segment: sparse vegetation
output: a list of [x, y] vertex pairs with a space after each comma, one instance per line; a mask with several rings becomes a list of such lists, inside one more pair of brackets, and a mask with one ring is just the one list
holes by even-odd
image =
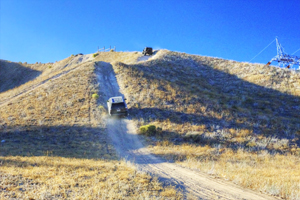
[[162, 133], [148, 139], [151, 151], [156, 154], [173, 160], [183, 166], [198, 169], [214, 176], [230, 180], [238, 184], [270, 194], [289, 199], [296, 199], [300, 197], [299, 189], [300, 174], [296, 172], [299, 167], [300, 145], [299, 136], [299, 120], [300, 81], [300, 74], [287, 70], [255, 64], [241, 63], [221, 59], [197, 56], [161, 50], [147, 62], [127, 64], [119, 62], [113, 63], [114, 69], [117, 74], [118, 81], [128, 101], [130, 116], [134, 118], [139, 126], [151, 124], [162, 128]]
[[[22, 63], [7, 62], [0, 60], [1, 73], [0, 74], [0, 93], [10, 90], [27, 82], [34, 79], [40, 75], [41, 73], [39, 70], [33, 69], [29, 67], [22, 65]], [[3, 99], [2, 97], [0, 101]]]
[[97, 99], [99, 98], [99, 95], [97, 93], [93, 93], [95, 94], [92, 94], [92, 98]]
[[154, 135], [156, 131], [156, 127], [153, 125], [146, 125], [142, 126], [139, 128], [140, 134], [146, 135], [149, 136]]
[[5, 157], [0, 161], [2, 162], [0, 175], [1, 191], [0, 195], [1, 199], [8, 199], [12, 198], [23, 199], [53, 199], [109, 199], [136, 199], [153, 198], [161, 196], [169, 197], [170, 200], [177, 196], [176, 190], [169, 188], [163, 189], [161, 185], [157, 180], [146, 174], [136, 172], [133, 168], [129, 167], [123, 162], [99, 160], [67, 158], [43, 156], [41, 157]]
[[101, 110], [105, 110], [104, 106], [101, 105], [97, 107], [100, 109]]
[[108, 199], [151, 199], [159, 198], [164, 196], [169, 199], [180, 198], [180, 193], [176, 193], [172, 187], [163, 187], [161, 183], [154, 178], [144, 173], [140, 173], [123, 161], [119, 161], [113, 148], [108, 141], [102, 119], [103, 109], [97, 109], [97, 101], [92, 95], [99, 90], [96, 80], [94, 63], [89, 62], [81, 64], [71, 64], [71, 57], [54, 64], [51, 70], [46, 70], [49, 65], [43, 64], [29, 65], [29, 69], [39, 69], [42, 73], [32, 81], [1, 93], [0, 97], [8, 102], [0, 106], [0, 141], [6, 140], [0, 144], [0, 199], [18, 198], [27, 199]]
[[[117, 79], [127, 99], [130, 115], [142, 129], [141, 133], [147, 136], [148, 147], [153, 153], [174, 161], [183, 166], [196, 169], [209, 174], [261, 192], [289, 199], [299, 199], [300, 165], [300, 129], [299, 124], [300, 74], [288, 70], [255, 64], [245, 63], [160, 50], [150, 60], [136, 63], [140, 54], [119, 52], [100, 52], [93, 61], [111, 62], [117, 75]], [[27, 77], [22, 84], [10, 86], [2, 83], [1, 101], [9, 100], [18, 93], [29, 91], [24, 95], [12, 100], [5, 106], [0, 107], [0, 141], [5, 140], [0, 146], [0, 182], [1, 198], [30, 198], [38, 194], [40, 198], [117, 198], [153, 198], [163, 196], [167, 198], [181, 197], [174, 188], [163, 188], [158, 181], [145, 174], [140, 174], [123, 162], [118, 161], [113, 148], [108, 142], [101, 118], [107, 111], [102, 107], [97, 107], [97, 100], [93, 96], [100, 86], [96, 85], [93, 63], [77, 65], [75, 58], [67, 58], [52, 65], [51, 70], [45, 70], [49, 64], [35, 64], [26, 66], [25, 71], [38, 72], [32, 78]], [[43, 83], [47, 83], [30, 91], [32, 87]], [[19, 63], [6, 62], [5, 65], [14, 65]], [[149, 126], [156, 127], [154, 131], [149, 131]], [[51, 79], [65, 73], [63, 77]], [[93, 191], [107, 191], [101, 194]], [[0, 75], [0, 82], [5, 78]]]
[[93, 56], [94, 58], [98, 56], [99, 54], [98, 53], [94, 53]]

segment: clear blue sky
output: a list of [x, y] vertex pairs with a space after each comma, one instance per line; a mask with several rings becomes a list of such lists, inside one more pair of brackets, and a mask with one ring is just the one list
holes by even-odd
[[[17, 62], [19, 61], [31, 63], [40, 62], [55, 62], [77, 53], [92, 53], [97, 51], [97, 46], [116, 46], [117, 51], [141, 51], [145, 46], [200, 55], [205, 55], [239, 61], [249, 61], [277, 36], [284, 47], [286, 52], [291, 54], [300, 48], [300, 0], [172, 0], [133, 0], [129, 1], [121, 0], [21, 0], [0, 0], [0, 58]], [[251, 62], [266, 63], [276, 54], [276, 45], [274, 43]], [[300, 50], [295, 54], [300, 56]]]

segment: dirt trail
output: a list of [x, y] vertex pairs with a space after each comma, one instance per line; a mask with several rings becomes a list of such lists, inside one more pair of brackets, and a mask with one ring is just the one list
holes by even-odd
[[146, 61], [152, 57], [150, 56], [142, 56], [138, 58], [137, 61], [138, 62]]
[[[230, 182], [214, 179], [205, 174], [190, 169], [184, 168], [153, 155], [145, 148], [141, 141], [141, 137], [136, 134], [135, 126], [132, 120], [128, 119], [119, 119], [107, 118], [107, 128], [109, 136], [120, 157], [132, 162], [136, 165], [139, 170], [158, 176], [164, 183], [175, 185], [183, 190], [186, 198], [211, 199], [251, 199], [255, 200], [262, 199], [276, 199], [272, 197], [254, 192], [250, 190], [239, 187]], [[119, 90], [120, 90], [112, 66], [108, 63], [102, 62], [98, 62], [98, 79], [100, 86], [101, 97], [104, 105], [104, 103], [109, 97], [122, 95]]]

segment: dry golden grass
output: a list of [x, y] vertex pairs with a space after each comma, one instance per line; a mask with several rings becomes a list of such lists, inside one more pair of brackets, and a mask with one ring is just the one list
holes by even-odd
[[0, 94], [1, 103], [5, 102], [20, 94], [28, 91], [35, 88], [39, 85], [48, 81], [62, 74], [66, 73], [75, 68], [79, 66], [71, 62], [75, 58], [70, 57], [55, 63], [38, 64], [40, 63], [32, 64], [24, 64], [9, 62], [5, 62], [1, 61], [1, 70], [5, 70], [3, 74], [6, 78], [2, 79], [1, 83], [1, 87], [6, 89], [1, 91], [5, 91]]
[[142, 55], [137, 52], [100, 52], [99, 51], [98, 56], [95, 57], [95, 61], [102, 61], [112, 63], [118, 62], [122, 62], [128, 64], [136, 63], [137, 59]]
[[[0, 108], [0, 140], [7, 140], [0, 144], [0, 175], [5, 186], [0, 189], [2, 198], [12, 198], [27, 194], [26, 198], [84, 198], [88, 199], [107, 198], [180, 198], [180, 194], [172, 187], [164, 188], [154, 179], [147, 175], [137, 173], [123, 162], [118, 161], [113, 148], [107, 140], [106, 134], [101, 123], [101, 116], [105, 110], [97, 106], [98, 101], [91, 96], [98, 91], [95, 78], [93, 61], [111, 62], [117, 75], [118, 81], [127, 98], [130, 115], [140, 125], [153, 124], [163, 129], [162, 133], [148, 139], [150, 144], [149, 149], [154, 153], [173, 160], [183, 166], [199, 169], [213, 176], [233, 181], [237, 184], [266, 193], [288, 199], [300, 199], [299, 137], [300, 133], [299, 118], [300, 75], [292, 71], [255, 64], [243, 63], [214, 58], [190, 55], [162, 50], [157, 52], [148, 61], [136, 62], [141, 55], [137, 53], [119, 52], [101, 52], [89, 61], [80, 64], [77, 57], [72, 56], [50, 66], [46, 64], [23, 65], [33, 70], [42, 72], [36, 79], [0, 94], [1, 102], [42, 83], [44, 84], [25, 94], [10, 101], [8, 105]], [[97, 174], [99, 168], [114, 175]], [[77, 170], [82, 171], [82, 175], [71, 173]], [[101, 187], [106, 188], [105, 192], [97, 193]], [[52, 78], [63, 73], [67, 74], [56, 79]], [[79, 181], [85, 184], [76, 185]], [[117, 180], [114, 177], [124, 177]], [[124, 191], [129, 191], [126, 197]], [[91, 167], [82, 164], [88, 163]]]
[[0, 199], [10, 198], [25, 199], [115, 199], [141, 199], [163, 197], [170, 197], [171, 199], [177, 196], [177, 192], [172, 188], [168, 188], [164, 190], [161, 184], [157, 180], [146, 174], [136, 172], [134, 168], [130, 167], [124, 162], [102, 160], [84, 159], [43, 156], [40, 157], [5, 157], [1, 158], [0, 185]]
[[[133, 167], [118, 159], [114, 149], [110, 144], [100, 117], [105, 114], [105, 110], [98, 107], [97, 99], [92, 98], [92, 94], [98, 93], [99, 87], [96, 82], [95, 67], [94, 63], [88, 61], [77, 65], [75, 58], [71, 57], [63, 61], [56, 63], [50, 68], [45, 67], [43, 72], [39, 77], [16, 88], [1, 93], [1, 97], [10, 101], [0, 107], [0, 155], [0, 199], [7, 199], [121, 199], [173, 199], [180, 198], [181, 194], [175, 191], [173, 187], [164, 186], [155, 178], [143, 173], [138, 173]], [[10, 98], [22, 92], [30, 87], [31, 91], [12, 99]], [[60, 74], [65, 74], [56, 78], [52, 77]], [[40, 87], [31, 87], [36, 85]]]
[[299, 167], [300, 145], [299, 141], [300, 131], [299, 105], [300, 95], [300, 74], [289, 70], [263, 66], [258, 64], [241, 63], [221, 59], [191, 55], [161, 50], [154, 55], [150, 60], [134, 64], [130, 63], [114, 62], [113, 66], [119, 83], [128, 101], [130, 116], [140, 125], [153, 124], [163, 129], [162, 133], [148, 139], [152, 152], [176, 161], [182, 165], [201, 170], [219, 177], [231, 180], [238, 184], [273, 195], [289, 199], [295, 199], [300, 198], [300, 185]]
[[186, 143], [178, 145], [173, 144], [168, 141], [164, 141], [160, 142], [157, 142], [155, 146], [150, 147], [151, 151], [156, 154], [164, 157], [170, 160], [175, 160], [182, 166], [194, 169], [198, 169], [215, 177], [232, 181], [237, 184], [265, 193], [281, 197], [285, 199], [299, 199], [300, 160], [299, 156], [289, 155], [282, 155], [278, 154], [274, 155], [270, 155], [267, 151], [263, 151], [256, 153], [251, 152], [241, 149], [234, 151], [232, 149], [207, 146], [200, 146], [193, 144]]
[[[14, 88], [17, 86], [21, 85], [35, 78], [41, 74], [41, 72], [37, 70], [32, 69], [23, 64], [19, 63], [7, 62], [0, 60], [0, 91], [1, 93]], [[26, 76], [23, 75], [26, 74]]]

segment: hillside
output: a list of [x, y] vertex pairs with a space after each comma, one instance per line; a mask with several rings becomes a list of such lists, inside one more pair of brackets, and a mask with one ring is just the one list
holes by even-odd
[[[176, 171], [169, 178], [172, 186], [175, 181], [176, 188], [144, 173], [139, 172], [126, 161], [134, 162], [137, 168], [143, 167], [145, 172], [153, 174], [157, 173], [152, 166], [166, 165], [170, 167], [158, 169], [171, 171], [175, 169], [190, 173], [197, 180], [204, 180], [196, 177], [205, 177], [223, 180], [225, 185], [232, 183], [262, 193], [285, 199], [299, 199], [300, 163], [299, 118], [300, 74], [293, 71], [257, 64], [243, 63], [216, 58], [192, 55], [165, 50], [155, 51], [154, 56], [143, 56], [138, 52], [104, 52], [79, 56], [72, 56], [56, 63], [40, 64], [21, 64], [2, 61], [0, 70], [5, 70], [6, 78], [0, 85], [0, 141], [6, 140], [0, 144], [0, 184], [0, 198], [20, 198], [26, 192], [26, 198], [62, 198], [115, 198], [119, 199], [162, 198], [177, 198], [188, 197], [184, 188], [190, 187], [187, 182], [182, 188], [179, 182], [185, 180], [185, 176]], [[107, 98], [114, 94], [126, 96], [130, 115], [126, 120], [107, 120], [106, 103]], [[214, 198], [233, 199], [217, 192], [212, 196], [213, 189], [209, 188], [204, 189], [192, 188], [197, 198]], [[138, 137], [134, 134], [142, 125], [154, 124], [158, 130]], [[121, 139], [128, 139], [126, 149], [122, 149]], [[92, 94], [99, 94], [99, 99], [92, 98]], [[19, 82], [10, 81], [8, 77], [20, 80]], [[149, 152], [159, 157], [149, 156]], [[207, 175], [199, 175], [199, 171]], [[129, 160], [128, 155], [134, 158]]]
[[[0, 94], [2, 102], [0, 108], [0, 199], [7, 199], [15, 198], [30, 199], [106, 199], [179, 198], [180, 194], [172, 187], [164, 186], [154, 178], [144, 173], [137, 172], [135, 168], [118, 159], [113, 147], [110, 143], [101, 117], [104, 113], [103, 109], [98, 108], [96, 99], [92, 98], [92, 94], [97, 93], [99, 89], [96, 81], [95, 68], [95, 63], [88, 60], [93, 55], [86, 55], [79, 58], [73, 56], [52, 65], [46, 64], [30, 66], [41, 73], [36, 79], [28, 79], [24, 84]], [[24, 70], [24, 75], [20, 72], [19, 76], [28, 77], [28, 71]]]
[[237, 184], [270, 194], [290, 199], [298, 199], [299, 195], [300, 166], [299, 161], [300, 152], [299, 129], [300, 120], [299, 118], [300, 74], [284, 69], [276, 68], [272, 66], [267, 67], [257, 64], [242, 63], [220, 59], [166, 51], [159, 51], [152, 59], [134, 64], [115, 63], [114, 67], [119, 84], [128, 100], [131, 116], [140, 126], [151, 124], [163, 129], [149, 136], [149, 140], [151, 152], [186, 167], [200, 170], [216, 177], [232, 181]]
[[[33, 79], [34, 79], [41, 74], [41, 72], [30, 68], [23, 65], [19, 63], [6, 62], [2, 60], [0, 60], [0, 93], [1, 93], [14, 88], [27, 82]], [[22, 75], [26, 74], [26, 76]]]

